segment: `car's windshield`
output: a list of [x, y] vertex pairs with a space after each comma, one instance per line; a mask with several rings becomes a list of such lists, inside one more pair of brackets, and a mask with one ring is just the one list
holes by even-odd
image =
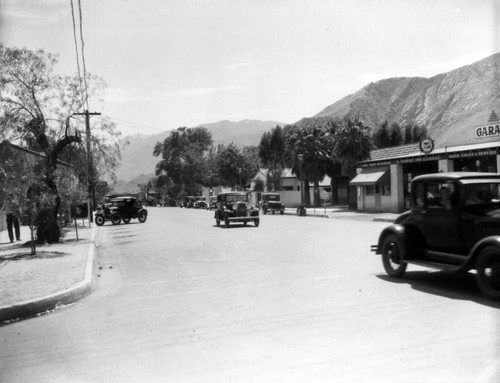
[[264, 201], [279, 201], [280, 199], [280, 195], [264, 195], [263, 197]]
[[226, 197], [226, 201], [229, 202], [233, 202], [242, 201], [247, 202], [248, 200], [248, 195], [246, 194], [228, 194]]
[[500, 202], [499, 198], [500, 194], [500, 182], [487, 181], [489, 182], [478, 182], [476, 183], [468, 182], [462, 185], [461, 200], [462, 205], [471, 205], [489, 203], [496, 203]]

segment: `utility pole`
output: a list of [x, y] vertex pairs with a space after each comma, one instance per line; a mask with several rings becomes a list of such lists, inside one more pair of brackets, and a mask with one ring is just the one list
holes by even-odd
[[93, 160], [91, 151], [90, 132], [90, 115], [101, 115], [101, 113], [95, 112], [90, 112], [86, 110], [82, 113], [74, 113], [74, 115], [85, 115], [86, 123], [86, 140], [87, 156], [88, 178], [88, 184], [89, 182], [88, 191], [88, 198], [89, 222], [93, 222], [93, 213], [95, 202], [95, 196], [93, 170]]

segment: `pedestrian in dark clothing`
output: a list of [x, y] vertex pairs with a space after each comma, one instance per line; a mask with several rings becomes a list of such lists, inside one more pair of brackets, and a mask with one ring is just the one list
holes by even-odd
[[14, 241], [14, 234], [13, 229], [14, 229], [17, 242], [21, 240], [20, 235], [20, 227], [18, 215], [19, 213], [19, 207], [15, 202], [11, 200], [11, 196], [7, 196], [5, 200], [3, 205], [2, 210], [4, 210], [6, 214], [6, 219], [9, 238], [11, 243]]

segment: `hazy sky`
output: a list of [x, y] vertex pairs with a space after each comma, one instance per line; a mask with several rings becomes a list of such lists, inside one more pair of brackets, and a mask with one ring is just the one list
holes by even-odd
[[[324, 108], [373, 81], [396, 76], [433, 76], [482, 59], [500, 50], [498, 28], [500, 0], [104, 0], [81, 0], [84, 49], [87, 70], [104, 78], [109, 87], [104, 105], [90, 105], [90, 109], [111, 116], [124, 133], [141, 132], [145, 134], [223, 120], [261, 119], [292, 123], [303, 117], [310, 117]], [[41, 49], [60, 55], [59, 72], [75, 73], [77, 68], [70, 0], [0, 0], [0, 37], [5, 45]], [[73, 0], [74, 6], [78, 9], [78, 0]]]

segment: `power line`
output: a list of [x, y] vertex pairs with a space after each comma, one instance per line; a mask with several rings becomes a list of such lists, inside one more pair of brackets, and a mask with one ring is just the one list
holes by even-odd
[[89, 109], [88, 102], [88, 89], [87, 80], [86, 67], [84, 51], [84, 45], [82, 19], [81, 0], [78, 0], [79, 10], [80, 28], [81, 50], [82, 59], [83, 67], [83, 77], [85, 88], [85, 93], [86, 95], [85, 100], [87, 108], [87, 110]]
[[[74, 13], [74, 9], [73, 0], [71, 0], [71, 9], [73, 28], [73, 32], [75, 48], [76, 58], [77, 63], [78, 75], [81, 89], [82, 87], [83, 89], [82, 79], [81, 75], [79, 59], [78, 46], [76, 31], [76, 26]], [[85, 102], [85, 101], [82, 93], [82, 106]]]

